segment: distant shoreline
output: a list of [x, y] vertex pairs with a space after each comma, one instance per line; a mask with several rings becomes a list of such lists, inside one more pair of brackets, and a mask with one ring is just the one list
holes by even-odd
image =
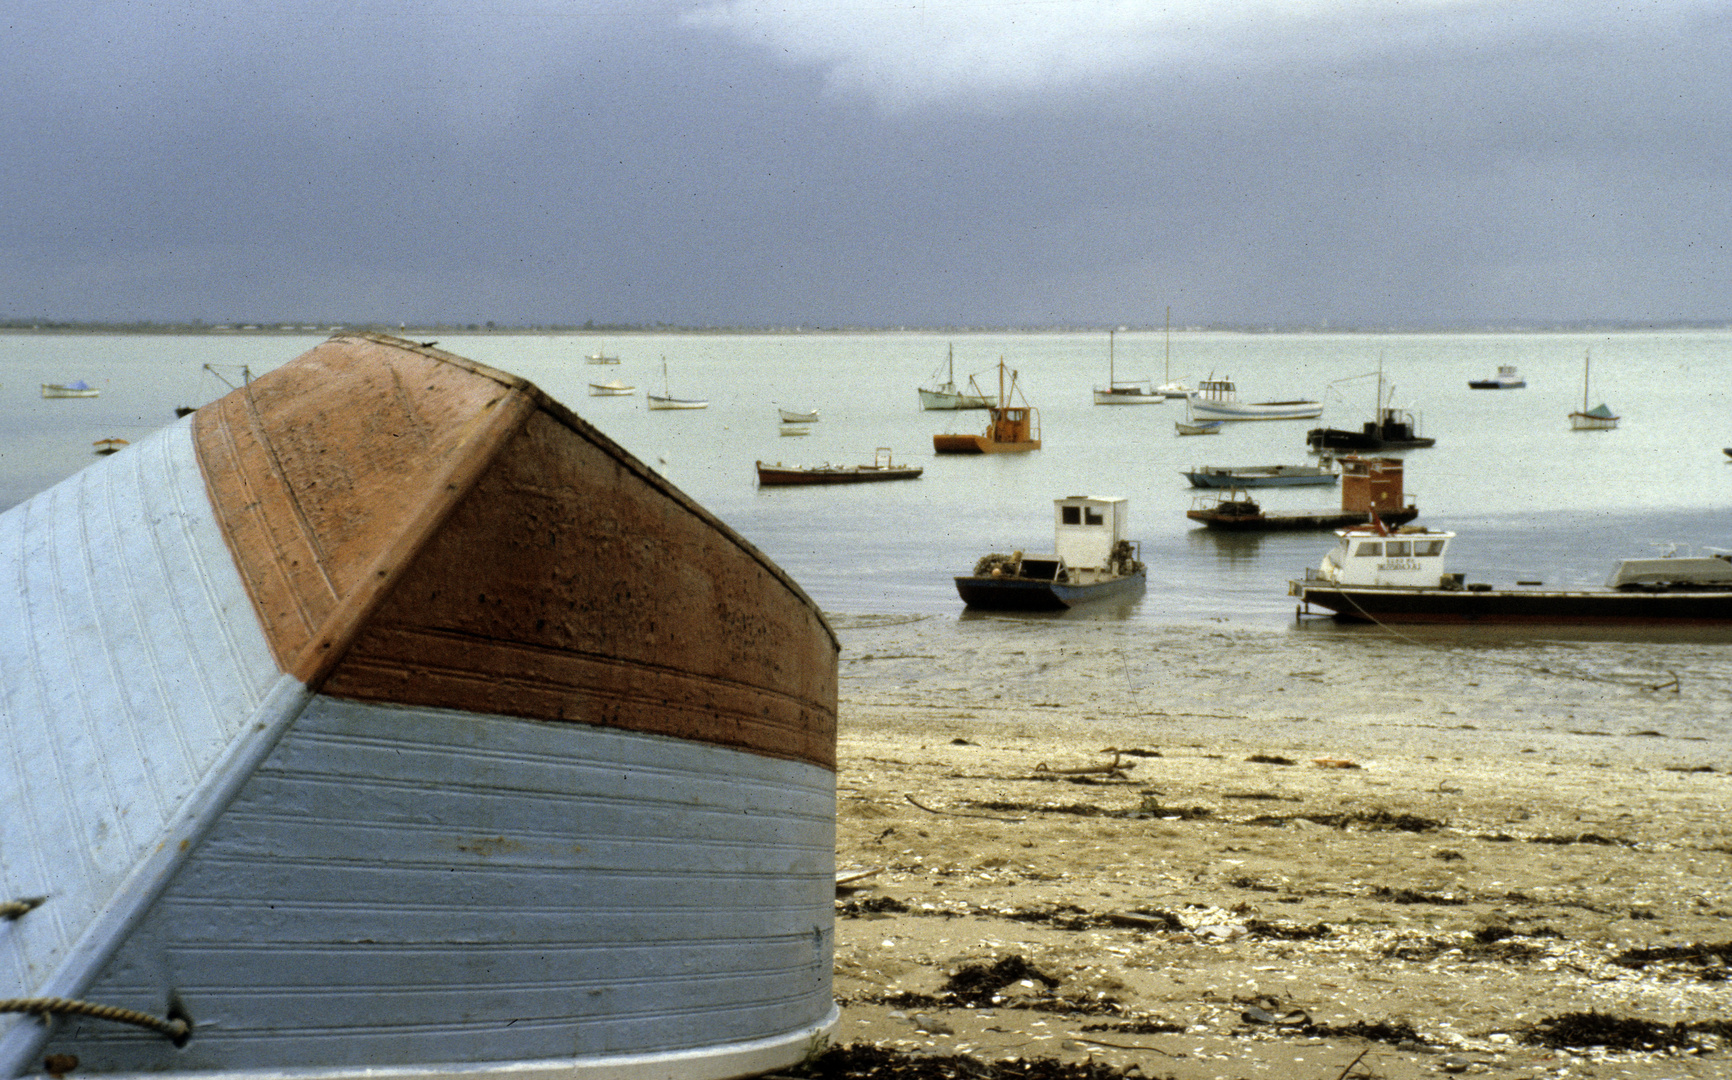
[[[766, 335], [811, 336], [878, 334], [934, 335], [1083, 334], [1164, 332], [1161, 324], [1121, 324], [1113, 327], [1065, 325], [1041, 326], [734, 326], [490, 324], [389, 325], [373, 323], [291, 322], [226, 324], [137, 322], [130, 323], [0, 320], [0, 334], [296, 336], [354, 331], [383, 333], [416, 338], [432, 335], [457, 336], [511, 336], [538, 335], [572, 337]], [[1576, 323], [1427, 327], [1269, 326], [1199, 324], [1172, 328], [1177, 333], [1343, 336], [1493, 334], [1497, 335], [1604, 334], [1732, 331], [1732, 322], [1586, 322]]]

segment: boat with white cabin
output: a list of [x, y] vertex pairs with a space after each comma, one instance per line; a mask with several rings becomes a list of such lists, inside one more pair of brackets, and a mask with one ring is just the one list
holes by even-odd
[[1192, 417], [1208, 420], [1236, 421], [1309, 419], [1322, 415], [1323, 402], [1308, 399], [1258, 402], [1254, 403], [1240, 401], [1234, 384], [1230, 378], [1211, 377], [1200, 382], [1198, 389], [1190, 394], [1188, 398]]
[[1128, 501], [1122, 497], [1073, 496], [1054, 500], [1054, 551], [1050, 554], [990, 554], [979, 559], [971, 575], [955, 577], [957, 591], [967, 607], [994, 610], [1059, 610], [1110, 597], [1127, 597], [1140, 593], [1146, 585], [1146, 568], [1139, 558], [1139, 546], [1128, 538]]
[[1468, 384], [1471, 389], [1517, 389], [1526, 387], [1525, 379], [1520, 376], [1515, 365], [1499, 365], [1496, 375], [1484, 379], [1470, 380]]
[[1340, 622], [1561, 625], [1687, 625], [1732, 624], [1732, 553], [1716, 550], [1707, 555], [1624, 559], [1615, 566], [1602, 589], [1550, 589], [1534, 586], [1503, 588], [1465, 581], [1465, 575], [1448, 571], [1447, 556], [1456, 532], [1412, 527], [1392, 529], [1377, 522], [1337, 531], [1338, 542], [1316, 568], [1308, 568], [1304, 579], [1289, 581], [1288, 595], [1299, 598], [1301, 616], [1316, 604]]

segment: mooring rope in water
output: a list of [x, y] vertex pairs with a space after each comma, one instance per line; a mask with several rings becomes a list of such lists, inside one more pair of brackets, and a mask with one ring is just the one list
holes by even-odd
[[[1666, 669], [1669, 680], [1653, 684], [1597, 675], [1579, 670], [1560, 671], [1552, 668], [1542, 668], [1494, 657], [1480, 657], [1484, 661], [1536, 674], [1554, 675], [1587, 681], [1651, 691], [1669, 690], [1674, 693], [1681, 693], [1680, 677], [1673, 671]], [[1389, 634], [1410, 644], [1440, 652], [1446, 651], [1441, 647], [1400, 632], [1368, 612], [1345, 590], [1338, 590], [1340, 595], [1358, 611], [1361, 616]]]
[[177, 1017], [163, 1018], [131, 1009], [91, 1002], [53, 997], [0, 999], [0, 1013], [18, 1013], [34, 1015], [45, 1020], [52, 1015], [79, 1015], [142, 1027], [154, 1031], [179, 1044], [190, 1035], [192, 1027], [188, 1019]]

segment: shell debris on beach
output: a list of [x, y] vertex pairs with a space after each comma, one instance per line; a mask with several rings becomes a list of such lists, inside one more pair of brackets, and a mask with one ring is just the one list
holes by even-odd
[[[1153, 1077], [1340, 1077], [1408, 1078], [1441, 1075], [1723, 1077], [1722, 1042], [1732, 1027], [1726, 971], [1732, 952], [1726, 737], [1720, 715], [1728, 689], [1720, 646], [1525, 643], [1471, 649], [1423, 646], [1388, 638], [1200, 628], [1027, 620], [836, 618], [842, 655], [838, 870], [874, 871], [838, 894], [836, 991], [844, 1009], [837, 1044], [919, 1055], [937, 1077], [946, 1054], [993, 1063], [1045, 1059]], [[1535, 682], [1551, 686], [1537, 710]]]

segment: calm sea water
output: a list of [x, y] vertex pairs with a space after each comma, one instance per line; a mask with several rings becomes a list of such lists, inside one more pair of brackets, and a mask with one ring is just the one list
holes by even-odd
[[[1305, 433], [1316, 421], [1233, 423], [1219, 436], [1178, 438], [1173, 427], [1183, 404], [1095, 408], [1090, 387], [1108, 380], [1108, 335], [875, 333], [755, 335], [446, 335], [440, 347], [531, 379], [675, 482], [784, 566], [828, 612], [954, 614], [961, 610], [950, 579], [989, 551], [1051, 549], [1051, 499], [1070, 494], [1126, 495], [1151, 582], [1144, 599], [1104, 616], [1158, 622], [1222, 620], [1278, 627], [1294, 621], [1285, 583], [1316, 563], [1334, 538], [1322, 533], [1220, 536], [1185, 519], [1195, 494], [1179, 472], [1188, 466], [1306, 463]], [[1615, 560], [1671, 545], [1732, 546], [1732, 353], [1732, 332], [1384, 335], [1172, 333], [1119, 333], [1113, 350], [1118, 379], [1231, 376], [1246, 400], [1321, 398], [1325, 425], [1356, 428], [1372, 415], [1379, 368], [1398, 405], [1413, 410], [1436, 447], [1405, 452], [1407, 488], [1427, 525], [1458, 530], [1453, 566], [1478, 582], [1599, 585]], [[131, 335], [0, 333], [0, 508], [13, 505], [92, 462], [92, 441], [113, 436], [134, 440], [173, 420], [175, 406], [206, 403], [224, 389], [201, 366], [248, 364], [256, 375], [296, 357], [326, 335]], [[915, 390], [941, 368], [951, 347], [959, 380], [1007, 362], [1040, 415], [1044, 448], [1036, 453], [969, 458], [933, 456], [932, 433], [980, 430], [985, 414], [920, 412]], [[927, 470], [920, 481], [810, 489], [757, 489], [754, 460], [804, 464], [869, 462], [878, 446]], [[1613, 432], [1571, 432], [1565, 415], [1584, 403], [1584, 357], [1591, 354], [1590, 404], [1606, 401], [1623, 419]], [[1292, 488], [1257, 493], [1272, 512], [1338, 506], [1337, 488]], [[704, 411], [648, 412], [642, 391], [663, 388], [663, 360], [672, 394], [711, 401]], [[1524, 391], [1470, 391], [1466, 383], [1513, 363], [1529, 381]], [[97, 400], [43, 400], [38, 385], [81, 379], [102, 389]], [[821, 411], [806, 438], [780, 436], [776, 408]], [[586, 384], [616, 377], [639, 388], [631, 398], [589, 398]], [[618, 367], [583, 363], [599, 347], [623, 360]]]

